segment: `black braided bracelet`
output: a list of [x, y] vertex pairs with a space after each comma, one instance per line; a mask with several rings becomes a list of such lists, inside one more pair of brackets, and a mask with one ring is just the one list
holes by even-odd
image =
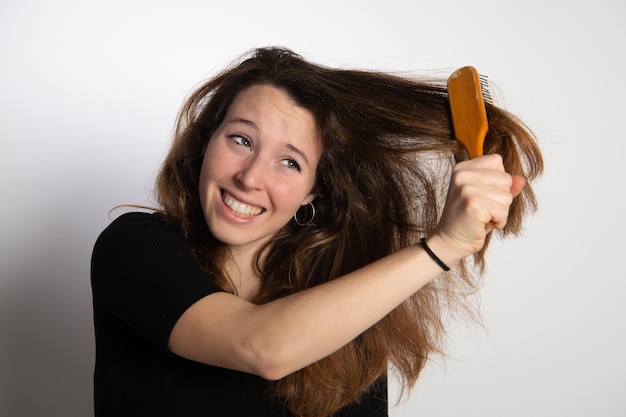
[[433, 251], [429, 248], [426, 242], [426, 238], [421, 238], [419, 242], [420, 242], [420, 244], [423, 248], [434, 261], [445, 271], [449, 271], [450, 269]]

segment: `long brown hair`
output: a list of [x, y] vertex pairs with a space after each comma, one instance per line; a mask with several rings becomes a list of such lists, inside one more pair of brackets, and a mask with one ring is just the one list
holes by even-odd
[[[234, 292], [234, 288], [222, 269], [229, 255], [228, 250], [211, 236], [203, 216], [199, 200], [198, 183], [204, 147], [221, 122], [236, 95], [252, 85], [267, 84], [282, 89], [298, 104], [314, 114], [324, 148], [317, 169], [315, 216], [311, 224], [304, 226], [289, 221], [266, 248], [264, 262], [258, 266], [262, 274], [262, 286], [256, 302], [264, 303], [334, 279], [415, 242], [435, 229], [443, 207], [451, 165], [468, 157], [466, 151], [453, 137], [447, 92], [442, 80], [419, 80], [380, 72], [329, 68], [311, 63], [291, 51], [280, 48], [262, 48], [251, 52], [231, 67], [202, 85], [189, 97], [180, 112], [173, 144], [157, 179], [157, 196], [164, 215], [181, 229], [200, 262], [219, 285]], [[443, 352], [446, 315], [452, 312], [471, 314], [474, 310], [466, 296], [477, 289], [480, 282], [474, 275], [483, 271], [487, 244], [479, 253], [417, 292], [382, 320], [339, 351], [274, 383], [272, 393], [287, 403], [292, 413], [302, 417], [324, 417], [359, 399], [370, 386], [386, 374], [388, 364], [394, 366], [406, 389], [413, 386], [430, 355]], [[501, 154], [508, 173], [523, 175], [530, 181], [543, 171], [541, 155], [533, 135], [522, 123], [502, 109], [487, 105], [489, 128], [484, 152]], [[511, 206], [509, 220], [501, 235], [520, 233], [524, 215], [537, 207], [530, 183]]]

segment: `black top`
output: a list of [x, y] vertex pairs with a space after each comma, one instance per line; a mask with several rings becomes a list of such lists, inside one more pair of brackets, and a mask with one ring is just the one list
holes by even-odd
[[[120, 217], [104, 230], [95, 244], [92, 259], [92, 280], [96, 350], [94, 382], [95, 415], [99, 417], [156, 416], [284, 417], [292, 415], [278, 402], [269, 400], [266, 395], [267, 381], [255, 375], [197, 363], [172, 354], [167, 347], [170, 333], [179, 318], [192, 304], [211, 293], [222, 291], [201, 268], [179, 231], [156, 214], [130, 213]], [[347, 407], [339, 415], [343, 417], [387, 417], [387, 387], [384, 379], [357, 405]]]

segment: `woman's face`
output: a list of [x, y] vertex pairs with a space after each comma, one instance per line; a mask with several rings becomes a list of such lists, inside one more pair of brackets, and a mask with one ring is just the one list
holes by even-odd
[[290, 220], [299, 207], [312, 201], [315, 196], [312, 191], [315, 184], [316, 170], [321, 153], [321, 142], [313, 116], [309, 111], [296, 105], [282, 90], [266, 85], [255, 85], [241, 92], [231, 104], [223, 121], [211, 138], [206, 147], [200, 177], [200, 197], [205, 218], [209, 228], [215, 237], [232, 248], [245, 247], [257, 250]]

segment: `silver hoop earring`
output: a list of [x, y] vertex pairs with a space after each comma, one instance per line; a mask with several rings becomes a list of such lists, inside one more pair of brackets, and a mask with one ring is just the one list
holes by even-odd
[[312, 224], [313, 220], [315, 219], [316, 211], [314, 206], [312, 202], [311, 202], [307, 205], [310, 205], [311, 209], [311, 215], [310, 219], [306, 222], [302, 223], [298, 220], [297, 213], [298, 212], [294, 213], [294, 222], [300, 226], [306, 226]]

